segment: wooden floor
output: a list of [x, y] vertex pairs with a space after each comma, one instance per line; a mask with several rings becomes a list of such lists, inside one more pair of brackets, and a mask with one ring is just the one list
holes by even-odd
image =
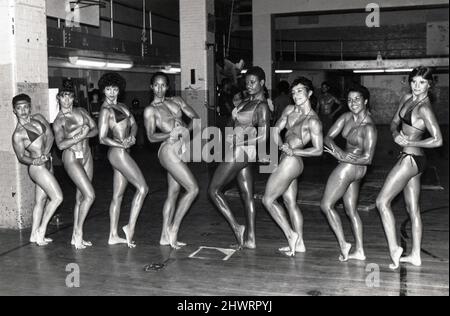
[[[158, 245], [161, 227], [161, 211], [165, 196], [165, 183], [164, 176], [156, 160], [149, 161], [146, 155], [139, 153], [136, 157], [146, 174], [152, 192], [146, 203], [139, 221], [135, 238], [138, 245], [136, 249], [130, 250], [123, 246], [108, 247], [107, 242], [109, 224], [108, 209], [111, 192], [111, 174], [107, 163], [98, 163], [95, 185], [97, 192], [97, 200], [85, 227], [86, 238], [94, 242], [94, 247], [84, 251], [76, 251], [70, 247], [71, 225], [70, 220], [73, 197], [71, 185], [60, 170], [58, 174], [63, 185], [66, 198], [60, 212], [67, 225], [51, 226], [51, 236], [56, 241], [45, 249], [28, 244], [29, 231], [15, 232], [0, 230], [0, 295], [175, 295], [179, 296], [206, 295], [308, 296], [327, 295], [430, 295], [449, 296], [448, 167], [441, 174], [445, 175], [443, 181], [444, 191], [424, 191], [422, 202], [424, 227], [423, 256], [423, 267], [419, 268], [405, 265], [395, 272], [390, 271], [386, 241], [377, 212], [361, 212], [365, 228], [367, 261], [342, 263], [337, 260], [339, 255], [336, 240], [318, 207], [302, 207], [305, 219], [305, 240], [308, 251], [293, 258], [286, 258], [275, 250], [286, 243], [281, 231], [268, 216], [262, 205], [258, 201], [257, 238], [257, 249], [237, 252], [224, 262], [218, 252], [204, 251], [197, 255], [208, 259], [188, 258], [202, 246], [227, 248], [235, 242], [230, 228], [204, 195], [200, 197], [184, 222], [180, 234], [180, 239], [190, 244], [177, 252]], [[395, 204], [395, 214], [403, 245], [410, 249], [410, 224], [400, 198]], [[66, 266], [73, 263], [80, 267], [80, 288], [70, 288], [66, 287]], [[208, 173], [199, 169], [196, 173], [203, 193], [207, 189]], [[239, 199], [229, 199], [239, 219], [243, 223], [242, 205]], [[125, 225], [132, 191], [127, 191], [121, 223]], [[379, 286], [371, 287], [369, 282], [375, 270], [379, 269]], [[352, 241], [349, 222], [343, 217], [348, 239]], [[153, 264], [163, 264], [164, 268], [157, 270], [147, 269]]]

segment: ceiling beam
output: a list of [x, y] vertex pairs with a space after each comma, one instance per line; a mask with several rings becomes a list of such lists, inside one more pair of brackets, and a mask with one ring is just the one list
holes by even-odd
[[363, 70], [368, 69], [389, 69], [412, 68], [420, 66], [433, 67], [449, 67], [449, 58], [420, 58], [418, 59], [407, 59], [385, 60], [381, 61], [373, 60], [338, 61], [333, 61], [289, 62], [278, 62], [277, 68], [282, 69], [305, 70], [352, 70], [359, 69]]

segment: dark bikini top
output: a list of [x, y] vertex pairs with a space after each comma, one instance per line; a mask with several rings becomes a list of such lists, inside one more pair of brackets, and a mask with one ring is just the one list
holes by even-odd
[[[413, 126], [412, 121], [412, 114], [415, 108], [421, 103], [428, 98], [428, 97], [422, 100], [421, 100], [407, 110], [403, 116], [401, 116], [401, 113], [405, 105], [408, 101], [412, 99], [412, 97], [406, 102], [405, 102], [401, 109], [399, 113], [399, 117], [402, 123], [414, 128], [420, 131], [425, 132], [425, 130]], [[400, 125], [399, 128], [400, 129], [401, 129]]]
[[46, 133], [47, 130], [45, 125], [40, 122], [41, 121], [35, 120], [33, 120], [39, 124], [42, 130], [42, 134], [38, 134], [33, 131], [28, 129], [24, 126], [22, 125], [26, 132], [30, 143], [26, 148], [27, 149], [39, 138]]
[[129, 118], [129, 116], [123, 112], [113, 107], [112, 108], [114, 112], [116, 123], [119, 123]]
[[[117, 109], [111, 106], [112, 111], [113, 110], [115, 118], [116, 124], [120, 124], [122, 122], [130, 118], [130, 116], [120, 110]], [[125, 134], [125, 138], [126, 138], [130, 135], [131, 131], [131, 125], [129, 121], [129, 119], [128, 122]], [[112, 139], [116, 139], [114, 137], [114, 133], [113, 131], [115, 127], [114, 128], [110, 128], [110, 129], [108, 132], [108, 137]]]

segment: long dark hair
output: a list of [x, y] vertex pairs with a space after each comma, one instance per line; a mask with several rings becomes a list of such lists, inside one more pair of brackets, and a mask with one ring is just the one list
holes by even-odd
[[421, 66], [418, 67], [414, 68], [410, 74], [408, 80], [409, 84], [411, 84], [413, 80], [414, 77], [419, 76], [423, 77], [424, 79], [428, 80], [430, 87], [428, 91], [428, 97], [432, 102], [434, 98], [432, 91], [434, 87], [435, 82], [433, 76], [433, 69], [429, 67]]

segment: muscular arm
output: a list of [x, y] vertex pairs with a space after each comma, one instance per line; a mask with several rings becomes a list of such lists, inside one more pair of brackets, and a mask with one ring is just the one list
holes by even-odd
[[13, 148], [17, 157], [18, 160], [23, 164], [28, 165], [32, 165], [34, 160], [34, 159], [28, 156], [26, 152], [23, 140], [20, 135], [21, 134], [15, 133], [14, 134], [12, 140]]
[[156, 124], [155, 111], [153, 107], [149, 105], [144, 112], [144, 122], [148, 139], [152, 143], [164, 142], [166, 140], [170, 138], [170, 133], [156, 133]]
[[363, 153], [352, 159], [345, 159], [341, 160], [341, 161], [353, 164], [362, 165], [371, 165], [374, 155], [377, 142], [377, 132], [376, 127], [372, 124], [365, 126], [365, 130], [363, 148]]
[[192, 131], [193, 129], [193, 120], [196, 119], [200, 119], [199, 115], [196, 112], [193, 108], [184, 101], [185, 100], [180, 97], [177, 97], [175, 100], [180, 106], [184, 114], [190, 118], [191, 120], [188, 127], [189, 131]]
[[327, 135], [324, 140], [324, 144], [331, 149], [334, 149], [335, 151], [339, 151], [343, 152], [343, 150], [337, 146], [334, 140], [338, 135], [340, 135], [345, 126], [346, 119], [348, 114], [345, 114], [338, 118], [338, 119], [333, 125], [330, 129]]
[[111, 113], [110, 112], [107, 108], [102, 108], [100, 112], [99, 119], [99, 142], [103, 145], [109, 146], [110, 147], [125, 148], [123, 144], [112, 139], [108, 137], [109, 125], [109, 121]]
[[53, 125], [53, 127], [55, 139], [56, 144], [59, 150], [63, 151], [69, 148], [70, 148], [84, 139], [80, 139], [72, 138], [66, 139], [62, 123], [62, 120], [57, 118]]
[[323, 141], [322, 126], [321, 121], [315, 118], [311, 118], [309, 123], [310, 125], [310, 130], [312, 146], [306, 149], [301, 149], [293, 150], [293, 154], [296, 156], [306, 157], [310, 157], [321, 156], [323, 152]]
[[99, 132], [99, 131], [95, 122], [85, 109], [81, 108], [80, 109], [81, 113], [88, 122], [89, 130], [90, 128], [89, 132], [85, 138], [92, 138], [97, 136]]
[[45, 155], [49, 155], [50, 152], [53, 146], [55, 138], [54, 137], [51, 126], [50, 125], [48, 122], [42, 115], [38, 114], [34, 117], [37, 119], [46, 127], [46, 134], [45, 132], [46, 137], [46, 141], [44, 153]]
[[422, 118], [425, 123], [427, 129], [431, 136], [429, 138], [419, 141], [411, 141], [409, 145], [415, 147], [428, 148], [434, 148], [442, 146], [443, 140], [442, 134], [437, 120], [430, 106], [422, 106], [419, 110], [420, 117]]

